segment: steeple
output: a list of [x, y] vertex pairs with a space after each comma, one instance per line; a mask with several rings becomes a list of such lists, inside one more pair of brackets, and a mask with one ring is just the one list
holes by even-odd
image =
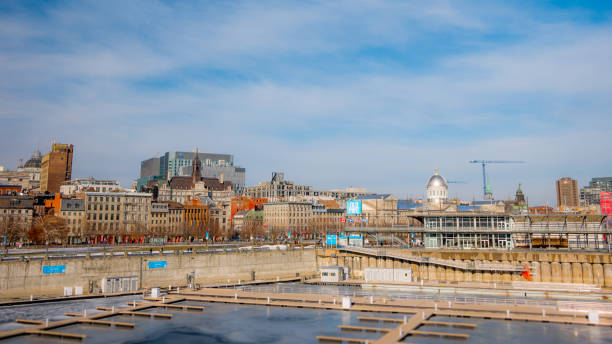
[[196, 153], [194, 159], [192, 163], [192, 183], [194, 187], [196, 183], [201, 181], [201, 173], [202, 175], [201, 168], [201, 162], [199, 158], [198, 151], [197, 147], [196, 149]]

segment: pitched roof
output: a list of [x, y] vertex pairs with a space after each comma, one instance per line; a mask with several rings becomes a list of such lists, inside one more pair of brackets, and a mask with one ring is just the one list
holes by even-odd
[[227, 189], [232, 187], [232, 183], [229, 181], [225, 181], [221, 184], [218, 179], [214, 178], [201, 178], [204, 183], [207, 189], [214, 191], [222, 191], [227, 190]]
[[170, 184], [170, 188], [174, 189], [178, 189], [187, 190], [192, 189], [194, 186], [191, 177], [174, 176], [170, 181], [169, 184]]
[[341, 208], [339, 204], [334, 200], [319, 200], [319, 204], [321, 204], [325, 206], [325, 208], [330, 209], [339, 209]]

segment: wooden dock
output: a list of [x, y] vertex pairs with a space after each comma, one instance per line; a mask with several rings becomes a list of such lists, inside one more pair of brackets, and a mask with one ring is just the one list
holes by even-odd
[[[0, 332], [0, 340], [13, 337], [25, 335], [37, 335], [80, 340], [86, 338], [85, 334], [66, 333], [50, 330], [72, 325], [79, 324], [102, 325], [112, 327], [135, 328], [135, 323], [101, 320], [118, 314], [125, 315], [143, 316], [153, 318], [163, 318], [168, 319], [172, 318], [172, 314], [144, 312], [144, 310], [157, 307], [174, 306], [183, 308], [183, 305], [172, 305], [173, 303], [185, 301], [185, 298], [178, 296], [165, 297], [165, 302], [160, 301], [145, 303], [137, 303], [135, 307], [126, 307], [122, 308], [116, 307], [95, 307], [102, 312], [85, 316], [79, 313], [64, 313], [68, 316], [72, 316], [72, 318], [58, 321], [50, 322], [39, 320], [19, 319], [15, 320], [20, 323], [31, 324], [31, 326]], [[135, 301], [130, 304], [135, 304]]]

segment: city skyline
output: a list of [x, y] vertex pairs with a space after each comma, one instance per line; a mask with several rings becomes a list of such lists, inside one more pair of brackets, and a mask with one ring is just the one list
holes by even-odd
[[608, 152], [612, 83], [612, 40], [611, 5], [606, 3], [486, 3], [461, 2], [395, 3], [302, 3], [169, 4], [153, 2], [72, 2], [27, 3], [15, 1], [0, 4], [0, 88], [1, 138], [0, 165], [14, 169], [19, 158], [27, 160], [37, 147], [44, 153], [51, 141], [75, 144], [73, 176], [120, 180], [125, 187], [138, 177], [140, 161], [162, 152], [194, 149], [234, 155], [237, 164], [247, 169], [246, 185], [268, 180], [273, 170], [283, 171], [289, 180], [320, 189], [366, 187], [370, 192], [393, 193], [399, 198], [423, 198], [427, 181], [436, 167], [446, 179], [468, 182], [449, 186], [449, 196], [469, 200], [481, 198], [481, 168], [467, 162], [476, 159], [525, 160], [525, 165], [486, 166], [496, 200], [512, 197], [520, 182], [531, 204], [555, 204], [555, 181], [563, 177], [576, 178], [581, 188], [592, 178], [611, 175], [612, 163]]

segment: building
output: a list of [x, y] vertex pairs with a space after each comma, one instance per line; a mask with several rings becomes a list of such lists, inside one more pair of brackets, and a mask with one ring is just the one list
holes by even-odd
[[579, 206], [579, 195], [578, 184], [576, 180], [566, 177], [556, 181], [557, 208], [562, 209], [571, 208], [575, 208]]
[[493, 215], [488, 213], [476, 212], [458, 212], [456, 213], [434, 214], [429, 214], [424, 217], [424, 229], [423, 240], [426, 248], [463, 248], [467, 249], [478, 248], [497, 248], [508, 249], [513, 248], [513, 242], [511, 238], [510, 225], [510, 216], [506, 215]]
[[448, 185], [444, 177], [440, 175], [437, 167], [434, 171], [434, 175], [429, 178], [426, 188], [427, 200], [429, 207], [432, 208], [438, 207], [444, 204], [448, 199]]
[[290, 181], [284, 179], [284, 173], [277, 172], [273, 172], [271, 180], [268, 182], [261, 182], [256, 186], [245, 188], [244, 195], [251, 198], [265, 198], [270, 201], [274, 201], [292, 197], [310, 195], [311, 186], [297, 185]]
[[266, 232], [263, 226], [263, 210], [251, 210], [245, 215], [244, 222], [244, 226], [241, 235], [244, 238], [253, 239], [262, 238], [266, 237]]
[[[59, 198], [59, 206], [56, 214], [63, 219], [68, 230], [68, 242], [72, 244], [78, 244], [83, 242], [85, 238], [84, 228], [85, 222], [85, 200], [80, 198]], [[60, 196], [57, 193], [56, 196]]]
[[230, 204], [231, 202], [231, 213], [230, 215], [232, 219], [232, 226], [233, 224], [233, 219], [236, 214], [240, 211], [249, 210], [263, 210], [263, 204], [268, 202], [266, 198], [249, 198], [244, 196], [240, 196], [231, 199]]
[[17, 172], [23, 172], [28, 174], [30, 178], [31, 186], [31, 190], [36, 189], [40, 186], [42, 157], [41, 152], [37, 150], [32, 155], [30, 159], [26, 161], [25, 165], [20, 165], [17, 170]]
[[161, 163], [160, 165], [161, 159], [158, 157], [154, 157], [149, 159], [148, 159], [141, 162], [140, 178], [144, 178], [158, 176], [162, 176]]
[[398, 200], [392, 194], [382, 194], [378, 195], [365, 195], [356, 197], [356, 200], [361, 201], [362, 205], [361, 213], [350, 217], [356, 222], [364, 222], [369, 225], [378, 226], [383, 226], [392, 225], [397, 223], [397, 206]]
[[208, 190], [208, 197], [215, 201], [229, 201], [236, 196], [231, 182], [224, 180], [224, 176], [221, 175], [220, 179], [210, 178], [203, 178], [200, 180], [204, 183], [204, 187]]
[[123, 192], [126, 190], [120, 186], [119, 181], [115, 180], [101, 180], [90, 178], [86, 178], [82, 179], [77, 179], [63, 182], [60, 188], [60, 193], [65, 195], [69, 195], [78, 193], [83, 192]]
[[337, 232], [345, 226], [344, 220], [346, 216], [346, 210], [335, 206], [338, 204], [327, 203], [328, 206], [318, 203], [320, 204], [313, 204], [312, 207], [313, 216], [310, 224], [313, 231], [321, 235], [328, 232]]
[[28, 172], [8, 171], [0, 171], [0, 184], [7, 185], [15, 185], [21, 188], [22, 192], [26, 193], [29, 191], [33, 191], [38, 189], [41, 181], [33, 179], [32, 174]]
[[7, 196], [11, 195], [15, 196], [21, 193], [23, 188], [19, 185], [4, 185], [0, 184], [0, 196], [6, 195]]
[[172, 242], [180, 241], [182, 237], [183, 233], [184, 225], [184, 207], [182, 204], [175, 202], [167, 202], [168, 206], [168, 215], [169, 235]]
[[273, 172], [270, 182], [261, 182], [254, 186], [244, 188], [244, 196], [251, 198], [266, 198], [271, 202], [280, 200], [284, 201], [301, 202], [317, 202], [321, 200], [344, 200], [367, 194], [364, 188], [356, 188], [350, 187], [344, 190], [339, 190], [323, 191], [313, 190], [311, 186], [303, 185], [298, 185], [291, 181], [284, 179], [284, 173], [278, 172]]
[[555, 214], [531, 214], [523, 216], [516, 215], [511, 217], [510, 228], [513, 232], [512, 237], [514, 247], [523, 248], [550, 248], [589, 249], [608, 248], [609, 242], [605, 235], [606, 221], [606, 216], [602, 215], [578, 214], [569, 214], [559, 212]]
[[33, 225], [34, 208], [34, 199], [29, 197], [17, 196], [0, 196], [0, 224], [3, 228], [3, 235], [9, 235], [14, 237], [12, 238], [7, 238], [8, 242], [18, 238], [25, 238], [26, 231]]
[[[231, 166], [208, 166], [204, 165], [202, 168], [202, 178], [224, 180], [231, 183], [233, 191], [238, 194], [242, 193], [245, 185], [245, 169], [241, 167]], [[190, 172], [191, 170], [190, 166], [182, 166], [179, 170], [179, 176], [190, 176]]]
[[211, 204], [209, 211], [210, 217], [209, 219], [210, 223], [209, 228], [210, 230], [209, 235], [217, 237], [230, 237], [231, 221], [231, 201], [223, 201]]
[[231, 182], [223, 180], [223, 174], [220, 180], [212, 178], [206, 178], [202, 177], [202, 165], [197, 152], [195, 152], [194, 159], [189, 167], [193, 170], [189, 176], [178, 176], [172, 177], [169, 181], [161, 180], [158, 183], [158, 199], [161, 201], [172, 201], [184, 203], [197, 197], [207, 197], [219, 201], [229, 200], [235, 196]]
[[86, 217], [86, 224], [84, 230], [87, 236], [92, 237], [96, 242], [100, 241], [113, 242], [143, 242], [143, 237], [149, 234], [149, 229], [151, 209], [151, 194], [143, 193], [88, 192], [84, 193]]
[[314, 232], [311, 226], [311, 222], [313, 215], [313, 207], [311, 203], [295, 202], [278, 202], [276, 203], [265, 203], [263, 207], [264, 217], [263, 216], [264, 228], [268, 228], [273, 238], [281, 235], [285, 235], [289, 232], [308, 236]]
[[248, 215], [249, 210], [242, 210], [238, 212], [232, 217], [232, 229], [238, 232], [242, 232], [245, 226], [245, 220], [247, 213]]
[[73, 150], [73, 145], [59, 144], [53, 142], [51, 151], [42, 157], [41, 170], [40, 191], [43, 192], [56, 193], [60, 192], [60, 187], [63, 182], [71, 179]]
[[191, 176], [193, 162], [197, 154], [201, 163], [201, 177], [208, 178], [219, 179], [223, 177], [226, 181], [231, 182], [234, 192], [241, 193], [245, 183], [245, 169], [234, 165], [234, 159], [233, 155], [195, 152], [166, 152], [162, 157], [148, 159], [141, 162], [141, 173], [138, 182], [138, 188], [144, 185], [146, 185], [147, 181], [164, 179], [169, 180], [175, 177], [186, 177]]
[[324, 283], [337, 283], [342, 281], [346, 279], [344, 272], [345, 268], [341, 266], [321, 266], [320, 269], [320, 281]]
[[209, 218], [209, 207], [197, 198], [187, 201], [184, 205], [184, 211], [183, 209], [184, 216], [183, 221], [188, 231], [188, 234], [193, 238], [204, 238], [208, 226]]
[[612, 177], [600, 177], [596, 178], [592, 178], [588, 186], [584, 187], [580, 189], [580, 206], [599, 205], [600, 203], [600, 194], [603, 192], [612, 192]]
[[170, 234], [169, 217], [169, 204], [166, 202], [151, 202], [151, 206], [150, 227], [152, 235], [158, 238], [163, 237]]

